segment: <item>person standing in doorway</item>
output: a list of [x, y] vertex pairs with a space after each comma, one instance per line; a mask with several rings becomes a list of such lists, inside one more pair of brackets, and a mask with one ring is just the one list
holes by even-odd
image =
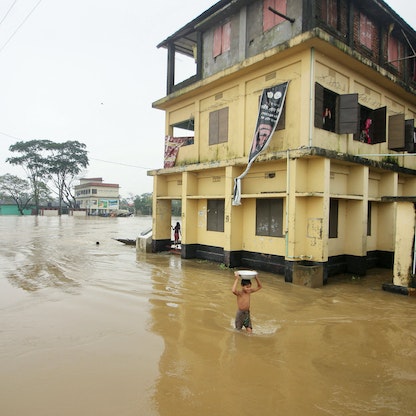
[[174, 244], [177, 245], [180, 243], [180, 239], [179, 241], [181, 231], [180, 230], [180, 224], [178, 221], [175, 226], [176, 227], [172, 227], [172, 228], [174, 232]]

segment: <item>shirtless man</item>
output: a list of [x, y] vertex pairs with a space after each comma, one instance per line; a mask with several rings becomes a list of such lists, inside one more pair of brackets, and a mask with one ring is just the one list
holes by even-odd
[[236, 329], [241, 330], [243, 326], [245, 327], [247, 332], [252, 333], [252, 326], [250, 316], [250, 295], [255, 292], [261, 289], [262, 285], [256, 275], [255, 279], [257, 284], [257, 288], [252, 288], [251, 281], [246, 279], [242, 279], [241, 282], [242, 290], [237, 290], [237, 286], [239, 278], [238, 272], [236, 270], [235, 275], [235, 280], [232, 289], [233, 294], [237, 296], [237, 302], [238, 310], [236, 314], [235, 323]]

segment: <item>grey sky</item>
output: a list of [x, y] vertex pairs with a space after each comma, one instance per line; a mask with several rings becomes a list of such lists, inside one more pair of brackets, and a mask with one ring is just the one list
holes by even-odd
[[[23, 170], [5, 163], [5, 159], [10, 155], [9, 146], [19, 140], [46, 139], [56, 141], [77, 140], [86, 144], [91, 162], [85, 176], [103, 177], [106, 182], [120, 183], [122, 196], [134, 195], [152, 191], [152, 179], [147, 177], [146, 170], [163, 167], [164, 112], [152, 109], [151, 103], [165, 95], [166, 79], [166, 50], [157, 50], [156, 45], [215, 3], [215, 0], [161, 0], [157, 2], [143, 2], [135, 0], [0, 0], [0, 175], [10, 172], [24, 178]], [[386, 2], [411, 25], [416, 28], [416, 15], [413, 4], [407, 0], [391, 0]]]

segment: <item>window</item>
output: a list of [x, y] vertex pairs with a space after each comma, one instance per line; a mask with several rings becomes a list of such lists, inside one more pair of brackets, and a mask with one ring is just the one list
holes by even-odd
[[375, 144], [379, 143], [386, 142], [386, 111], [387, 111], [386, 107], [382, 107], [374, 110], [361, 105], [359, 107], [360, 114], [359, 127], [359, 132], [354, 136], [354, 140], [357, 140], [369, 144]]
[[398, 114], [389, 117], [388, 136], [388, 147], [390, 150], [401, 151], [406, 150], [405, 129], [405, 119], [404, 114]]
[[358, 102], [358, 94], [348, 94], [340, 95], [323, 87], [323, 86], [316, 82], [315, 87], [315, 127], [316, 127], [340, 134], [349, 134], [357, 132], [358, 118], [358, 111], [359, 107]]
[[361, 13], [360, 12], [360, 16], [359, 35], [360, 43], [369, 49], [372, 49], [372, 44], [374, 27], [373, 24], [365, 14]]
[[281, 237], [283, 234], [283, 198], [275, 198], [271, 199], [256, 199], [256, 235], [263, 236]]
[[406, 151], [410, 153], [416, 153], [416, 129], [414, 125], [414, 119], [408, 119], [410, 120], [405, 120], [405, 137]]
[[336, 110], [336, 101], [338, 94], [331, 91], [316, 83], [315, 86], [315, 126], [325, 130], [335, 132]]
[[402, 59], [404, 55], [404, 51], [403, 44], [397, 40], [398, 39], [392, 36], [389, 36], [388, 41], [388, 63], [394, 67], [398, 70], [400, 69], [401, 59]]
[[415, 136], [414, 119], [405, 120], [404, 114], [397, 114], [389, 117], [388, 138], [388, 149], [396, 151], [406, 151], [409, 153], [415, 153]]
[[367, 220], [367, 236], [371, 236], [371, 226], [372, 208], [372, 203], [370, 202], [368, 202]]
[[209, 145], [213, 145], [221, 143], [224, 143], [228, 141], [228, 119], [229, 111], [228, 106], [219, 110], [214, 111], [209, 114]]
[[97, 189], [92, 189], [92, 194], [97, 194]]
[[325, 22], [330, 26], [331, 26], [336, 29], [338, 24], [338, 4], [337, 0], [322, 0], [322, 20]]
[[214, 32], [213, 51], [213, 59], [225, 52], [229, 51], [231, 46], [231, 21], [217, 27]]
[[214, 199], [208, 200], [207, 207], [208, 211], [207, 212], [207, 230], [210, 231], [224, 232], [224, 209], [225, 203], [223, 199]]
[[270, 10], [269, 7], [278, 12], [286, 16], [286, 0], [263, 0], [263, 31], [265, 32], [269, 30], [279, 24], [285, 21], [285, 19]]
[[184, 139], [182, 145], [180, 146], [186, 146], [194, 144], [194, 120], [195, 119], [191, 118], [190, 119], [180, 122], [171, 125], [173, 133], [173, 137], [176, 138], [180, 138]]
[[339, 204], [339, 200], [335, 199], [330, 199], [329, 221], [329, 238], [338, 238], [338, 218]]
[[410, 72], [411, 74], [411, 80], [415, 82], [416, 80], [416, 59], [412, 59], [410, 62], [411, 68]]

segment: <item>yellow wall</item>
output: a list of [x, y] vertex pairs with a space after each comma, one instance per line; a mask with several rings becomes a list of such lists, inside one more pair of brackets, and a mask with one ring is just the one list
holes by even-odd
[[[345, 65], [316, 50], [307, 49], [295, 54], [271, 59], [250, 71], [241, 71], [241, 76], [218, 78], [212, 88], [203, 87], [172, 99], [166, 107], [166, 134], [172, 134], [172, 125], [191, 118], [195, 120], [195, 144], [180, 148], [176, 168], [156, 174], [154, 193], [159, 201], [156, 205], [156, 239], [170, 235], [170, 223], [167, 219], [171, 199], [182, 198], [183, 233], [182, 240], [185, 244], [200, 244], [221, 247], [228, 251], [242, 250], [284, 256], [289, 260], [309, 259], [325, 262], [329, 256], [347, 254], [361, 257], [371, 250], [394, 251], [395, 203], [380, 202], [383, 196], [410, 196], [416, 194], [416, 178], [411, 175], [318, 156], [302, 156], [302, 150], [311, 146], [332, 150], [341, 154], [359, 155], [373, 153], [388, 153], [387, 143], [369, 145], [353, 140], [353, 135], [339, 135], [314, 127], [315, 81], [337, 94], [358, 93], [359, 103], [370, 108], [388, 107], [387, 116], [403, 112], [406, 118], [416, 118], [416, 106], [406, 102], [403, 96], [388, 90], [388, 84], [378, 85], [375, 80], [367, 78], [352, 65]], [[242, 181], [242, 206], [232, 206], [231, 201], [235, 177], [245, 170], [257, 118], [259, 99], [263, 89], [290, 80], [286, 101], [285, 129], [275, 132], [266, 152], [261, 154]], [[281, 238], [256, 236], [256, 198], [284, 197], [283, 228], [285, 234]], [[209, 146], [209, 113], [225, 107], [229, 108], [229, 142]], [[207, 231], [207, 198], [225, 198], [224, 232]], [[339, 199], [338, 237], [328, 239], [330, 198]], [[372, 233], [367, 237], [367, 213], [368, 201], [372, 201]], [[416, 168], [416, 157], [398, 157], [400, 165]], [[381, 162], [381, 157], [367, 156]]]

